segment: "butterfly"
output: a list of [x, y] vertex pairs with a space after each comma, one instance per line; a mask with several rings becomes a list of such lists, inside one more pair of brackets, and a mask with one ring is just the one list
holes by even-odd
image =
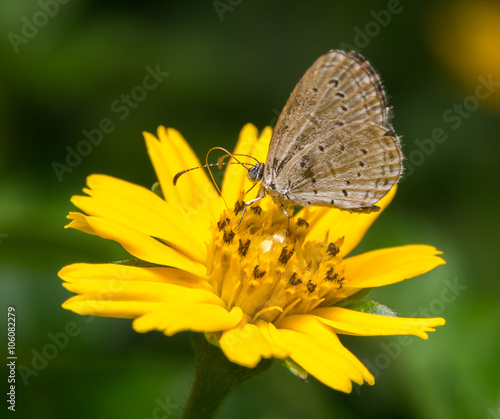
[[259, 197], [247, 203], [247, 206], [268, 194], [280, 205], [290, 203], [301, 206], [326, 206], [354, 212], [367, 213], [381, 209], [376, 204], [392, 187], [402, 174], [402, 154], [400, 140], [390, 124], [391, 114], [379, 76], [370, 64], [358, 53], [332, 50], [316, 60], [296, 85], [278, 119], [271, 139], [265, 163], [258, 163], [249, 169], [248, 178], [254, 182], [261, 181]]
[[[380, 210], [376, 203], [385, 196], [401, 176], [403, 156], [399, 137], [395, 133], [390, 123], [392, 116], [380, 78], [368, 61], [354, 51], [331, 50], [317, 59], [296, 85], [279, 117], [274, 129], [265, 163], [259, 162], [248, 168], [248, 180], [261, 183], [258, 196], [244, 205], [241, 220], [247, 207], [267, 195], [271, 196], [289, 218], [285, 206], [289, 204], [301, 206], [325, 206], [353, 212], [367, 213]], [[174, 185], [179, 176], [194, 168], [178, 173], [174, 178]], [[233, 162], [225, 164], [250, 164]], [[216, 164], [208, 164], [200, 167], [212, 166]]]

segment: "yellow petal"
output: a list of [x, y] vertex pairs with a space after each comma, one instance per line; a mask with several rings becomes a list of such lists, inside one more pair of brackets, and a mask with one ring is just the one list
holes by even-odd
[[374, 212], [367, 214], [357, 213], [353, 213], [325, 207], [307, 207], [302, 209], [296, 216], [307, 220], [309, 225], [306, 241], [324, 241], [326, 232], [328, 232], [329, 241], [334, 242], [339, 238], [344, 237], [344, 242], [340, 249], [340, 255], [343, 257], [352, 251], [360, 242], [368, 229], [389, 204], [392, 200], [396, 192], [397, 184], [376, 204], [381, 208], [380, 211]]
[[[99, 280], [95, 279], [88, 281], [68, 282], [63, 284], [64, 287], [88, 300], [138, 301], [149, 302], [170, 302], [176, 299], [183, 299], [186, 295], [190, 298], [200, 298], [205, 303], [223, 305], [222, 300], [210, 291], [182, 287], [175, 285], [156, 282], [141, 282], [118, 280]], [[179, 304], [176, 300], [173, 304]]]
[[387, 335], [406, 335], [411, 334], [425, 339], [429, 338], [426, 332], [432, 332], [435, 326], [444, 325], [445, 321], [443, 318], [411, 318], [384, 316], [368, 313], [359, 312], [339, 307], [317, 308], [310, 313], [324, 323], [334, 328], [337, 333], [366, 336]]
[[261, 322], [257, 325], [248, 323], [241, 327], [236, 327], [225, 331], [219, 341], [220, 346], [228, 359], [233, 362], [249, 368], [255, 367], [262, 358], [269, 358], [273, 357], [282, 359], [288, 356], [289, 352], [284, 348], [278, 345], [271, 337], [269, 331], [269, 324], [266, 322]]
[[115, 222], [110, 220], [97, 217], [86, 217], [88, 224], [100, 237], [115, 241], [121, 244], [126, 251], [137, 258], [149, 262], [183, 269], [196, 274], [204, 274], [205, 268], [203, 265], [192, 260], [154, 239], [130, 227]]
[[438, 266], [447, 263], [437, 255], [442, 253], [432, 246], [424, 245], [407, 245], [404, 246], [382, 249], [364, 253], [344, 260], [345, 266], [345, 280], [344, 284], [346, 287], [365, 288], [382, 286], [402, 281], [425, 273]]
[[129, 301], [97, 300], [90, 300], [86, 299], [81, 296], [74, 296], [63, 303], [62, 307], [81, 315], [120, 318], [135, 318], [153, 310], [162, 304], [158, 302]]
[[241, 321], [243, 314], [240, 308], [235, 307], [229, 312], [221, 306], [194, 300], [185, 294], [184, 298], [164, 304], [156, 309], [134, 320], [133, 324], [134, 330], [141, 333], [152, 330], [158, 330], [170, 336], [181, 331], [188, 330], [202, 332], [216, 332], [233, 327]]
[[[199, 219], [200, 211], [193, 208], [189, 208], [189, 212], [179, 210], [182, 205], [172, 205], [167, 202], [148, 189], [120, 179], [104, 175], [92, 175], [87, 178], [87, 184], [90, 189], [83, 189], [90, 196], [98, 196], [104, 200], [106, 195], [109, 197], [106, 203], [116, 199], [119, 200], [125, 200], [125, 204], [131, 203], [136, 205], [141, 204], [146, 207], [150, 208], [151, 212], [157, 216], [165, 213], [167, 217], [171, 217], [170, 224], [174, 222], [188, 230], [197, 230], [203, 227], [207, 230], [207, 225], [204, 219]], [[210, 238], [210, 233], [203, 233], [206, 237]], [[198, 231], [197, 235], [201, 234]]]
[[303, 368], [320, 381], [334, 389], [346, 392], [352, 391], [352, 381], [361, 384], [365, 381], [370, 384], [374, 384], [374, 378], [362, 363], [340, 343], [335, 333], [327, 326], [312, 316], [298, 315], [286, 316], [276, 327], [270, 326], [271, 334], [278, 344], [290, 350], [290, 357]]
[[173, 186], [173, 178], [178, 172], [200, 166], [201, 163], [191, 148], [178, 131], [170, 128], [158, 127], [158, 139], [149, 133], [144, 133], [149, 154], [152, 161], [166, 201], [176, 205], [189, 215], [194, 209], [197, 217], [202, 217], [204, 222], [207, 223], [218, 215], [221, 204], [219, 195], [202, 168], [188, 172], [179, 179], [177, 186]]
[[213, 288], [207, 281], [206, 277], [197, 275], [180, 269], [165, 267], [140, 267], [109, 263], [103, 264], [97, 264], [75, 263], [64, 267], [58, 273], [59, 277], [65, 281], [71, 283], [75, 283], [83, 281], [104, 280], [116, 280], [142, 282], [149, 282], [170, 284], [190, 288], [197, 288], [213, 292]]
[[93, 229], [89, 226], [85, 215], [77, 212], [70, 212], [66, 218], [73, 220], [63, 228], [73, 228], [88, 234], [96, 235]]
[[[241, 131], [238, 142], [235, 149], [234, 154], [242, 154], [249, 155], [261, 162], [265, 162], [272, 133], [270, 126], [264, 129], [259, 137], [257, 129], [253, 124], [246, 124]], [[222, 189], [222, 194], [231, 209], [237, 200], [241, 191], [248, 191], [254, 184], [247, 179], [247, 170], [239, 165], [228, 165], [224, 177]], [[245, 199], [247, 201], [253, 199], [257, 194], [259, 186], [257, 185]], [[252, 165], [256, 163], [253, 159], [242, 157], [237, 157], [239, 161], [252, 163]]]
[[[80, 294], [71, 298], [64, 303], [62, 307], [83, 314], [117, 317], [135, 317], [160, 309], [166, 304], [173, 308], [187, 304], [209, 304], [224, 307], [223, 301], [210, 290], [186, 287], [174, 284], [176, 282], [187, 283], [192, 286], [185, 278], [190, 277], [196, 282], [196, 278], [192, 277], [186, 272], [173, 279], [173, 284], [158, 280], [156, 276], [158, 272], [145, 271], [141, 277], [135, 276], [137, 271], [145, 268], [128, 269], [122, 270], [122, 266], [118, 266], [115, 272], [112, 267], [101, 265], [86, 270], [90, 279], [82, 278], [86, 269], [81, 269], [83, 264], [75, 264], [62, 269], [59, 275], [68, 281], [63, 284], [69, 291]], [[162, 268], [148, 268], [157, 270]], [[145, 278], [154, 280], [140, 280]], [[173, 271], [169, 273], [175, 275]]]
[[148, 235], [159, 238], [178, 250], [201, 263], [206, 262], [206, 243], [210, 238], [210, 231], [206, 225], [201, 225], [195, 217], [187, 218], [184, 213], [177, 210], [172, 204], [168, 204], [148, 189], [113, 177], [101, 175], [93, 175], [88, 177], [87, 182], [90, 189], [85, 189], [90, 196], [73, 196], [71, 201], [76, 206], [89, 215], [107, 218], [122, 224], [130, 226], [139, 231]]

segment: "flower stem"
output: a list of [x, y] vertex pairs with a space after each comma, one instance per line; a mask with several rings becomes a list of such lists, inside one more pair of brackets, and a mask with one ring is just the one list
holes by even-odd
[[263, 360], [254, 368], [247, 368], [231, 362], [227, 359], [221, 349], [210, 344], [206, 339], [203, 333], [191, 333], [191, 341], [195, 354], [195, 380], [190, 395], [183, 412], [182, 419], [206, 419], [215, 418], [224, 401], [231, 392], [239, 385], [266, 370], [272, 364], [272, 360]]

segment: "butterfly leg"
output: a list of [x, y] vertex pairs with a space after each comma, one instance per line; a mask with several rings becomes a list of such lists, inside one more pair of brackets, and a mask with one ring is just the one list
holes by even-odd
[[283, 204], [284, 203], [280, 203], [280, 206], [282, 211], [287, 217], [287, 222], [286, 231], [287, 235], [289, 234], [289, 230], [290, 216], [286, 210]]
[[260, 200], [265, 196], [260, 196], [246, 203], [243, 208], [242, 215], [235, 229], [238, 228], [241, 223], [243, 219], [243, 217], [246, 211], [247, 207]]

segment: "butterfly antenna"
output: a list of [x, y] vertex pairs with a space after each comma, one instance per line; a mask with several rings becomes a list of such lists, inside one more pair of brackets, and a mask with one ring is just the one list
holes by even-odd
[[[195, 167], [181, 171], [176, 174], [173, 179], [173, 183], [175, 186], [180, 176], [190, 171], [202, 168], [207, 168], [213, 183], [224, 201], [227, 209], [228, 207], [227, 203], [224, 198], [221, 190], [216, 182], [210, 167], [217, 166], [221, 169], [223, 165], [237, 164], [242, 166], [249, 170], [248, 166], [252, 167], [254, 164], [246, 162], [241, 161], [233, 156], [239, 156], [248, 157], [258, 161], [255, 157], [247, 155], [241, 154], [233, 154], [221, 147], [214, 147], [207, 152], [206, 157], [206, 164]], [[208, 159], [209, 155], [213, 150], [219, 150], [223, 151], [227, 154], [219, 158], [217, 163], [208, 163]], [[237, 162], [226, 162], [222, 161], [227, 157], [233, 157]], [[253, 188], [250, 188], [248, 192]]]
[[[221, 167], [221, 165], [237, 164], [242, 165], [246, 165], [249, 163], [231, 162], [228, 162], [224, 163], [213, 163], [202, 165], [188, 169], [182, 171], [177, 173], [174, 177], [173, 179], [173, 183], [175, 186], [180, 176], [190, 171], [202, 168], [214, 166], [218, 166]], [[212, 179], [213, 181], [213, 176]]]
[[260, 163], [260, 161], [256, 158], [254, 156], [243, 154], [236, 154], [228, 153], [224, 155], [220, 157], [219, 156], [218, 162], [221, 164], [226, 157], [232, 157], [236, 159], [234, 160], [238, 160], [233, 156], [246, 157], [250, 158], [256, 161], [256, 163]]
[[257, 182], [253, 184], [245, 193], [246, 196], [258, 183], [259, 182]]
[[[215, 181], [212, 171], [211, 170], [208, 166], [208, 170], [213, 183], [223, 200], [227, 210], [229, 208], [221, 190], [218, 185]], [[208, 157], [211, 151], [215, 150], [216, 149], [221, 149], [227, 153], [227, 150], [224, 149], [219, 147], [214, 147], [209, 150], [206, 155], [206, 164], [208, 164]], [[221, 170], [222, 166], [222, 162], [218, 161], [217, 165]]]
[[[222, 165], [231, 164], [238, 164], [244, 166], [248, 170], [250, 169], [245, 166], [254, 166], [250, 163], [242, 162], [237, 158], [235, 156], [252, 158], [258, 162], [258, 160], [252, 156], [241, 154], [234, 154], [230, 152], [224, 148], [220, 147], [214, 147], [209, 150], [206, 156], [206, 160], [207, 166], [211, 176], [212, 180], [223, 199], [227, 209], [228, 207], [227, 203], [225, 200], [220, 189], [215, 181], [212, 173], [208, 165], [208, 156], [211, 151], [216, 150], [220, 150], [225, 152], [226, 154], [220, 157], [219, 158], [217, 164], [221, 169]], [[237, 162], [222, 162], [226, 157], [230, 157], [234, 158]]]

